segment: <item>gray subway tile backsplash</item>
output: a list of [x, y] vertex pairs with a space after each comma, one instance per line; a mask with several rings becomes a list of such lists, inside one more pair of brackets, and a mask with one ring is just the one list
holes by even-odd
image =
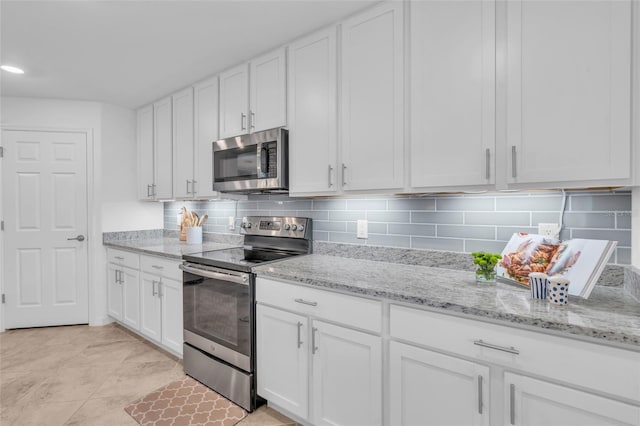
[[[239, 225], [241, 217], [249, 215], [294, 215], [314, 218], [314, 240], [364, 245], [442, 250], [461, 252], [484, 251], [500, 252], [514, 232], [536, 232], [538, 223], [558, 223], [562, 201], [562, 193], [558, 191], [539, 192], [440, 195], [400, 197], [335, 198], [331, 199], [290, 198], [283, 194], [265, 195], [250, 195], [247, 201], [179, 202], [164, 203], [165, 229], [177, 230], [177, 217], [183, 205], [199, 214], [209, 214], [209, 222], [205, 227], [205, 232], [239, 233], [239, 227], [234, 231], [228, 230], [228, 217], [237, 215], [235, 225]], [[629, 265], [631, 254], [631, 191], [594, 191], [584, 192], [568, 191], [561, 239], [580, 238], [608, 239], [618, 241], [618, 247], [610, 262]], [[356, 238], [356, 221], [360, 219], [368, 219], [369, 239]]]

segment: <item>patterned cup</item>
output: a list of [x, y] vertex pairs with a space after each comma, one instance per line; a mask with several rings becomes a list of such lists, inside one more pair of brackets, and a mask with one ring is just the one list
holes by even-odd
[[567, 305], [569, 296], [568, 292], [569, 286], [570, 281], [562, 276], [553, 276], [549, 278], [548, 293], [548, 298], [551, 304], [558, 305]]
[[529, 273], [529, 280], [531, 295], [532, 299], [547, 299], [547, 291], [549, 283], [549, 277], [544, 273], [537, 272]]

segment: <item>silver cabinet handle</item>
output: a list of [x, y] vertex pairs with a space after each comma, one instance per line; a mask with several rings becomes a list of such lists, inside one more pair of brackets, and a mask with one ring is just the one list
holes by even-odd
[[301, 330], [303, 323], [301, 322], [297, 322], [297, 347], [300, 348], [303, 343], [303, 342], [301, 339]]
[[513, 346], [509, 347], [500, 346], [484, 342], [483, 340], [477, 340], [473, 342], [474, 344], [475, 345], [484, 347], [510, 353], [517, 355], [519, 354], [519, 350], [515, 349]]
[[479, 414], [483, 414], [483, 379], [482, 375], [478, 375], [478, 412]]
[[249, 119], [250, 126], [251, 128], [255, 128], [255, 112], [251, 111], [250, 112], [250, 121]]
[[149, 184], [147, 186], [147, 197], [151, 197], [154, 195], [151, 192], [151, 188], [152, 186], [153, 185]]
[[120, 277], [120, 271], [118, 270], [113, 271], [115, 272], [115, 282], [119, 284], [120, 282], [121, 284]]
[[191, 193], [189, 189], [189, 186], [191, 182], [190, 180], [186, 180], [186, 192], [187, 194]]
[[512, 144], [511, 150], [512, 172], [512, 176], [514, 179], [517, 175], [517, 165], [516, 161], [517, 159], [517, 155], [516, 146]]
[[328, 165], [328, 186], [331, 187], [333, 186], [332, 178], [332, 174], [333, 168], [331, 165]]
[[298, 298], [293, 300], [295, 301], [295, 302], [307, 305], [313, 306], [317, 306], [319, 304], [316, 302], [307, 301], [303, 299]]
[[165, 268], [163, 266], [153, 265], [152, 264], [152, 268], [161, 270], [161, 269]]
[[485, 152], [486, 162], [486, 174], [485, 176], [487, 180], [490, 179], [490, 159], [491, 157], [490, 150], [488, 147]]
[[124, 257], [120, 256], [116, 256], [113, 258], [120, 260], [124, 260]]
[[314, 354], [318, 351], [318, 347], [316, 345], [316, 337], [317, 328], [313, 327], [312, 330], [312, 354]]
[[197, 181], [196, 180], [192, 180], [192, 194], [194, 194], [195, 195], [197, 191], [196, 190], [196, 185]]
[[157, 295], [156, 284], [157, 282], [154, 280], [152, 280], [152, 296], [156, 296]]
[[241, 130], [246, 130], [245, 120], [247, 116], [246, 115], [245, 113], [241, 113]]
[[515, 425], [515, 386], [514, 384], [510, 384], [510, 423], [511, 425]]
[[82, 235], [78, 235], [78, 236], [71, 238], [67, 238], [67, 240], [76, 240], [80, 242], [81, 242], [85, 240], [85, 237]]
[[347, 167], [343, 162], [342, 167], [342, 186], [345, 186], [346, 184], [345, 172], [347, 168]]

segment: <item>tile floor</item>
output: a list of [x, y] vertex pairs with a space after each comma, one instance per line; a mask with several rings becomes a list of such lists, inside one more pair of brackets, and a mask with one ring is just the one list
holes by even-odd
[[[113, 324], [101, 327], [75, 326], [11, 330], [0, 334], [0, 422], [1, 426], [18, 425], [74, 425], [85, 426], [96, 425], [113, 426], [138, 424], [123, 409], [126, 405], [158, 388], [184, 376], [181, 361], [121, 327]], [[296, 425], [291, 420], [270, 408], [263, 406], [244, 419], [238, 426], [261, 426]]]

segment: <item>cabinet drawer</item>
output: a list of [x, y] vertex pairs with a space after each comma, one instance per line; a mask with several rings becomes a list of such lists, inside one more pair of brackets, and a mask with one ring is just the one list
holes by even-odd
[[178, 268], [181, 262], [164, 258], [153, 256], [141, 256], [140, 259], [142, 271], [145, 272], [173, 279], [182, 282], [182, 271]]
[[[392, 338], [401, 339], [436, 349], [454, 353], [503, 366], [508, 369], [523, 371], [529, 374], [539, 375], [635, 400], [640, 400], [640, 354], [636, 352], [511, 327], [503, 326], [395, 305], [390, 306], [390, 334]], [[482, 344], [497, 346], [492, 348]], [[627, 377], [623, 382], [619, 377]]]
[[107, 258], [108, 262], [135, 269], [139, 268], [139, 256], [138, 254], [126, 251], [113, 249], [107, 249]]
[[378, 333], [381, 332], [382, 313], [381, 302], [327, 291], [313, 289], [308, 287], [291, 284], [264, 278], [258, 278], [256, 282], [256, 298], [258, 302], [297, 312]]

